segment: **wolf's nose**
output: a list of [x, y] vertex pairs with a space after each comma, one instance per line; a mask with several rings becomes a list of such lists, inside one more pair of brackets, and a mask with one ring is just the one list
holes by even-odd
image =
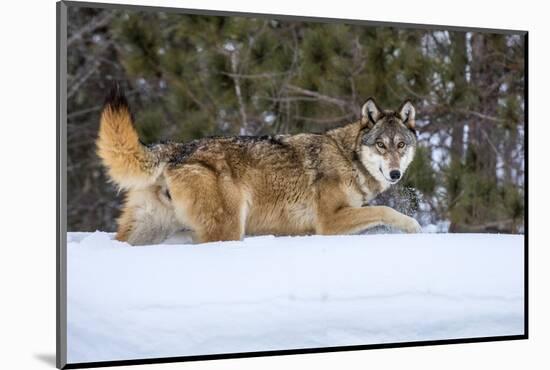
[[398, 180], [401, 176], [401, 174], [399, 170], [394, 170], [390, 171], [390, 178], [393, 180]]

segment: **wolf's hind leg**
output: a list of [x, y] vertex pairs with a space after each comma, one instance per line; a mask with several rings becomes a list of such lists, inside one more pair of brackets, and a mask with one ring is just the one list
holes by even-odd
[[234, 182], [231, 178], [199, 164], [189, 164], [181, 167], [167, 174], [167, 180], [178, 220], [193, 230], [193, 242], [200, 243], [218, 241], [241, 240], [244, 236], [246, 213], [246, 206], [241, 189]]
[[133, 209], [125, 211], [119, 219], [119, 227], [115, 238], [120, 241], [125, 241], [132, 245], [145, 245], [160, 244], [178, 230], [178, 226], [171, 223], [162, 223], [152, 215], [140, 210]]
[[159, 200], [155, 190], [147, 189], [142, 190], [134, 190], [129, 193], [122, 213], [118, 220], [118, 227], [116, 239], [120, 241], [125, 241], [132, 245], [142, 245], [157, 244], [162, 242], [177, 231], [183, 227], [175, 216], [173, 208], [168, 206]]

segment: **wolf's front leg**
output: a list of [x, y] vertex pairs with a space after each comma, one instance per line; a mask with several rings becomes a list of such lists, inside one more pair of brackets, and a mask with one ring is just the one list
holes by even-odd
[[421, 228], [418, 222], [413, 218], [405, 215], [387, 206], [368, 206], [360, 208], [347, 207], [339, 209], [333, 212], [325, 212], [319, 216], [320, 222], [317, 232], [320, 234], [350, 234], [354, 233], [377, 226], [386, 225], [394, 227], [409, 233], [421, 232]]

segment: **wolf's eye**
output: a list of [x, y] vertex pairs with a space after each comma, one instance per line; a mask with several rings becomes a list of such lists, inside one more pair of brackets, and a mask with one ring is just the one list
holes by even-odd
[[404, 142], [399, 142], [398, 144], [398, 148], [404, 148], [405, 144]]
[[380, 142], [376, 142], [377, 147], [381, 148], [381, 149], [385, 148], [385, 147], [384, 143]]

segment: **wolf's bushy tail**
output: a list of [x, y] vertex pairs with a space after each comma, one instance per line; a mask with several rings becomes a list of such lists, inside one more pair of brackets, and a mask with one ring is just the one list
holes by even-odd
[[108, 170], [108, 174], [114, 182], [124, 189], [145, 187], [154, 183], [162, 171], [163, 162], [156, 153], [140, 142], [138, 134], [134, 127], [133, 118], [123, 91], [119, 85], [115, 83], [106, 100], [101, 114], [99, 134], [97, 141], [97, 153]]

